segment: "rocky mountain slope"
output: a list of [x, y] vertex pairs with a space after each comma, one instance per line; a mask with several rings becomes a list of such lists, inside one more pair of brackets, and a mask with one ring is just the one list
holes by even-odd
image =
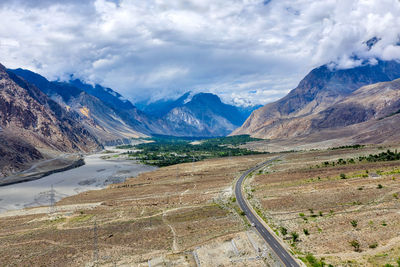
[[387, 102], [393, 101], [397, 99], [388, 101], [393, 95], [386, 95], [384, 90], [378, 86], [372, 92], [366, 89], [356, 90], [363, 86], [380, 82], [390, 81], [400, 77], [400, 63], [393, 61], [380, 61], [375, 65], [367, 65], [345, 70], [332, 70], [325, 66], [320, 67], [311, 71], [299, 84], [297, 88], [293, 90], [286, 96], [276, 102], [267, 105], [253, 112], [243, 125], [231, 134], [249, 134], [256, 137], [272, 139], [300, 137], [325, 129], [331, 129], [364, 122], [388, 111], [377, 109], [375, 107], [361, 105], [368, 99], [380, 99], [384, 94]]
[[108, 143], [117, 142], [127, 138], [134, 138], [146, 136], [136, 129], [141, 127], [133, 127], [132, 124], [139, 125], [139, 122], [133, 123], [134, 118], [129, 117], [128, 121], [125, 117], [122, 118], [120, 110], [125, 110], [128, 114], [134, 107], [130, 102], [121, 100], [122, 97], [110, 89], [108, 90], [96, 85], [96, 89], [90, 85], [85, 84], [78, 80], [69, 83], [61, 82], [51, 82], [42, 76], [28, 70], [18, 69], [9, 71], [22, 77], [29, 82], [35, 85], [48, 96], [62, 106], [77, 118], [91, 134], [95, 135], [102, 143]]
[[166, 127], [165, 131], [168, 131], [170, 135], [187, 136], [223, 136], [228, 134], [242, 124], [255, 107], [242, 108], [223, 103], [218, 96], [210, 93], [200, 93], [193, 95], [189, 91], [178, 98], [171, 100], [159, 100], [149, 104], [139, 103], [140, 107], [147, 113], [159, 119], [165, 123]]
[[2, 164], [0, 167], [2, 174], [12, 171], [22, 166], [18, 163], [23, 163], [44, 157], [37, 149], [52, 150], [66, 152], [88, 152], [100, 147], [96, 138], [92, 135], [70, 114], [54, 101], [49, 98], [40, 90], [12, 72], [8, 72], [4, 66], [0, 65], [0, 123], [2, 144], [0, 147], [0, 155], [2, 158]]

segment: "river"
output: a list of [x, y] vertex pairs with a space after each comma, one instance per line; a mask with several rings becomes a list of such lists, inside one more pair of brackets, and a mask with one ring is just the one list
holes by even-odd
[[100, 158], [106, 155], [99, 153], [85, 156], [85, 165], [77, 168], [62, 172], [52, 174], [37, 180], [4, 186], [0, 187], [0, 213], [29, 207], [44, 206], [50, 205], [53, 199], [57, 201], [65, 197], [77, 194], [85, 191], [92, 190], [101, 189], [110, 184], [124, 181], [127, 177], [134, 177], [141, 173], [154, 170], [156, 167], [143, 165], [131, 160], [107, 160]]

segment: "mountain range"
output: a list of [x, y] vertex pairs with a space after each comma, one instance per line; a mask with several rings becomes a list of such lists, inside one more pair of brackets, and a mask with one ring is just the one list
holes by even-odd
[[223, 136], [227, 135], [237, 128], [243, 123], [253, 110], [261, 106], [239, 107], [223, 103], [217, 95], [209, 93], [202, 93], [194, 94], [189, 91], [176, 99], [170, 99], [166, 100], [162, 99], [148, 104], [139, 103], [144, 112], [169, 124], [171, 130], [171, 135], [180, 136], [198, 136], [202, 137], [211, 136]]
[[[347, 126], [359, 125], [360, 129], [364, 127], [364, 123], [372, 120], [376, 122], [385, 116], [396, 112], [399, 108], [398, 81], [390, 82], [400, 77], [400, 63], [396, 61], [378, 61], [375, 65], [368, 64], [350, 69], [332, 69], [325, 65], [311, 71], [288, 95], [253, 112], [243, 125], [232, 133], [233, 135], [244, 134], [266, 139], [279, 139], [298, 138], [312, 135], [314, 136], [321, 135], [329, 139], [328, 131], [335, 132], [335, 136], [338, 137], [338, 131], [345, 135]], [[387, 131], [386, 135], [392, 133]]]
[[99, 149], [103, 145], [113, 145], [123, 143], [132, 138], [145, 137], [155, 134], [162, 135], [189, 136], [220, 136], [227, 135], [242, 124], [247, 116], [237, 107], [223, 103], [216, 94], [200, 93], [189, 97], [190, 93], [184, 95], [176, 100], [166, 100], [151, 104], [142, 111], [114, 90], [98, 85], [91, 85], [75, 79], [66, 82], [50, 81], [38, 74], [28, 70], [20, 69], [7, 69], [1, 65], [0, 70], [0, 78], [2, 82], [0, 89], [0, 148], [0, 177], [27, 167], [30, 162], [52, 157], [53, 151], [59, 152], [76, 153], [88, 152]]
[[304, 143], [321, 142], [331, 139], [344, 140], [349, 143], [379, 143], [398, 140], [400, 136], [400, 63], [396, 61], [377, 61], [376, 64], [367, 63], [351, 69], [336, 69], [327, 64], [311, 71], [288, 95], [277, 101], [261, 107], [252, 107], [242, 108], [223, 103], [218, 96], [210, 93], [186, 93], [175, 99], [163, 99], [150, 103], [138, 103], [139, 108], [112, 89], [97, 85], [91, 85], [75, 78], [65, 82], [51, 81], [36, 73], [21, 69], [9, 70], [0, 64], [0, 177], [27, 167], [30, 162], [48, 158], [51, 151], [74, 153], [88, 152], [99, 149], [104, 145], [120, 144], [132, 138], [160, 135], [189, 136], [204, 137], [247, 134], [259, 138], [277, 140], [300, 140]]

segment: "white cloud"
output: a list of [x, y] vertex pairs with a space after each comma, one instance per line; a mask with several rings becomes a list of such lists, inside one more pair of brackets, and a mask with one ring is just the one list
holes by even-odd
[[[279, 98], [295, 87], [301, 78], [314, 67], [332, 62], [342, 68], [357, 66], [365, 59], [381, 58], [387, 60], [400, 58], [399, 38], [400, 34], [400, 3], [396, 0], [230, 0], [225, 1], [203, 0], [179, 0], [173, 1], [151, 0], [95, 0], [89, 1], [67, 0], [3, 0], [0, 4], [0, 16], [2, 20], [0, 31], [0, 62], [11, 68], [22, 67], [37, 71], [50, 79], [65, 78], [71, 73], [90, 82], [97, 82], [113, 88], [134, 101], [150, 97], [157, 98], [165, 96], [172, 97], [186, 91], [209, 91], [221, 95], [225, 101], [240, 103], [265, 103]], [[369, 50], [364, 42], [376, 36], [380, 40]]]

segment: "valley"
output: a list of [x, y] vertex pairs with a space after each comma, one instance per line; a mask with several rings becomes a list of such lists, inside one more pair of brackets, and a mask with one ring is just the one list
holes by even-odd
[[0, 267], [100, 267], [400, 267], [400, 0], [239, 0], [217, 1], [182, 0], [178, 1], [141, 0], [1, 0], [0, 5], [1, 27], [0, 34]]
[[[395, 263], [399, 255], [398, 236], [391, 234], [399, 231], [398, 217], [400, 186], [400, 160], [368, 162], [368, 156], [399, 149], [400, 145], [373, 146], [369, 145], [316, 150], [217, 158], [168, 166], [140, 174], [123, 182], [108, 185], [106, 189], [87, 191], [63, 198], [52, 207], [29, 208], [19, 212], [7, 212], [0, 215], [0, 224], [2, 228], [0, 260], [8, 265], [16, 262], [22, 265], [79, 265], [92, 266], [95, 261], [98, 266], [159, 266], [168, 265], [191, 266], [213, 266], [217, 263], [226, 266], [278, 266], [282, 264], [273, 251], [257, 233], [239, 209], [234, 193], [235, 180], [247, 170], [271, 158], [275, 161], [249, 174], [244, 183], [244, 194], [259, 216], [273, 229], [273, 235], [308, 266], [323, 266], [314, 264], [361, 266], [381, 266]], [[107, 166], [111, 167], [116, 163], [112, 161]], [[294, 232], [297, 236], [293, 242]]]

